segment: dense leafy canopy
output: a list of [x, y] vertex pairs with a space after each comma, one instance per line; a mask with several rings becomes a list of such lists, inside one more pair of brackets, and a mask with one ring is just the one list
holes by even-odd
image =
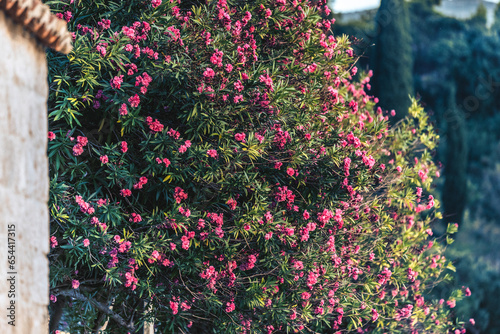
[[[302, 1], [213, 1], [192, 7], [168, 1], [48, 1], [74, 32], [74, 50], [68, 57], [50, 53], [49, 137], [51, 233], [51, 278], [52, 320], [64, 301], [78, 305], [63, 312], [71, 333], [102, 330], [109, 333], [135, 332], [146, 321], [153, 321], [159, 333], [181, 332], [260, 333], [307, 331], [320, 332], [445, 333], [456, 329], [449, 312], [463, 293], [457, 290], [447, 302], [426, 300], [426, 292], [449, 275], [442, 272], [453, 268], [442, 255], [443, 247], [429, 238], [438, 203], [429, 192], [433, 178], [438, 172], [430, 157], [438, 139], [424, 111], [414, 100], [409, 118], [390, 130], [387, 113], [374, 108], [375, 98], [368, 94], [371, 73], [359, 75], [347, 37], [330, 35], [327, 4]], [[456, 232], [456, 225], [449, 225], [448, 234]]]

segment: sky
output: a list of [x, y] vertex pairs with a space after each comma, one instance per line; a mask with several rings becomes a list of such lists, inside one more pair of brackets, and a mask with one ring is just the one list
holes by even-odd
[[[349, 12], [362, 10], [372, 8], [377, 8], [380, 4], [380, 0], [333, 0], [333, 10], [336, 12]], [[489, 0], [487, 1], [498, 3], [500, 0]], [[444, 1], [451, 1], [449, 0], [441, 0]]]
[[369, 8], [374, 8], [379, 6], [380, 4], [380, 0], [334, 0], [333, 5], [333, 10], [336, 12], [348, 12], [361, 10]]

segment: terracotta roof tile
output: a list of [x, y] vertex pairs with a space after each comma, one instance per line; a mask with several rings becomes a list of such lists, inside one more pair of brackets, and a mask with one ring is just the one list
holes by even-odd
[[58, 18], [50, 12], [50, 8], [39, 0], [0, 0], [0, 10], [3, 10], [7, 15], [33, 33], [44, 45], [64, 54], [68, 54], [72, 49], [72, 34], [68, 32], [66, 22]]

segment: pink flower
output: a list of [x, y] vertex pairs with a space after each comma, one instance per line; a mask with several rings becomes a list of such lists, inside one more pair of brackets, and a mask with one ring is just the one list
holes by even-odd
[[77, 142], [84, 147], [85, 146], [88, 144], [88, 140], [87, 137], [79, 136], [77, 138]]
[[[98, 26], [102, 29], [109, 29], [111, 25], [111, 21], [108, 19], [102, 19], [99, 23], [98, 21]], [[73, 3], [73, 1], [70, 2]]]
[[162, 161], [166, 166], [167, 167], [171, 164], [170, 160], [166, 158], [165, 157]]
[[178, 313], [178, 303], [176, 302], [170, 301], [169, 304], [173, 314], [174, 314], [174, 315]]
[[236, 95], [233, 100], [235, 104], [239, 103], [239, 102], [243, 101], [244, 97], [243, 99], [243, 95], [239, 94], [241, 95]]
[[245, 141], [245, 137], [246, 137], [245, 133], [237, 133], [236, 135], [235, 133], [235, 138], [236, 140], [244, 143]]
[[146, 119], [146, 121], [149, 127], [152, 132], [160, 132], [164, 129], [164, 125], [162, 124], [156, 119], [153, 121], [152, 117], [148, 116]]
[[316, 314], [322, 314], [324, 313], [324, 309], [321, 307], [317, 307], [317, 309], [316, 307], [314, 311], [315, 313]]
[[230, 301], [232, 302], [228, 302], [226, 303], [226, 307], [225, 311], [229, 313], [235, 310], [235, 306], [234, 302]]
[[48, 133], [48, 137], [49, 141], [51, 141], [55, 139], [56, 137], [56, 136], [53, 132], [49, 131]]
[[123, 116], [128, 114], [128, 110], [126, 104], [124, 103], [120, 106], [119, 111], [119, 115]]
[[204, 77], [208, 80], [210, 80], [214, 78], [215, 77], [215, 73], [213, 69], [209, 68], [206, 68], [203, 74]]
[[124, 189], [120, 190], [120, 195], [124, 197], [128, 197], [131, 196], [132, 192], [131, 194], [131, 190], [127, 189]]
[[121, 76], [115, 76], [110, 82], [111, 87], [114, 89], [120, 89], [121, 87], [121, 83], [123, 83], [123, 79], [124, 75], [119, 75]]
[[126, 141], [122, 141], [120, 145], [121, 145], [121, 151], [124, 153], [126, 153], [128, 149], [128, 146]]
[[344, 174], [345, 176], [349, 176], [350, 175], [350, 171], [351, 159], [347, 157], [344, 160]]
[[90, 241], [88, 239], [84, 239], [83, 242], [84, 247], [88, 247], [90, 245]]
[[142, 188], [148, 181], [148, 179], [144, 176], [139, 179], [139, 181], [135, 184], [133, 185], [134, 189], [142, 189]]
[[295, 170], [294, 169], [289, 167], [288, 169], [287, 167], [287, 173], [289, 176], [293, 176], [295, 174]]
[[189, 249], [190, 243], [189, 238], [185, 235], [181, 237], [181, 247], [185, 250]]
[[228, 203], [228, 205], [231, 210], [235, 210], [237, 206], [237, 204], [236, 200], [235, 200], [231, 198], [226, 202], [227, 205]]
[[107, 52], [106, 48], [106, 44], [99, 43], [101, 44], [97, 45], [96, 50], [100, 53], [101, 57], [104, 57], [105, 56]]
[[78, 289], [78, 288], [80, 284], [81, 283], [77, 280], [72, 280], [72, 288], [74, 289]]
[[80, 144], [76, 144], [73, 148], [73, 154], [74, 156], [78, 156], [82, 154], [84, 150], [83, 149], [82, 145]]
[[130, 103], [131, 107], [138, 107], [140, 103], [140, 98], [137, 93], [136, 95], [135, 93], [135, 95], [129, 98], [128, 101]]
[[273, 91], [273, 81], [269, 74], [264, 74], [266, 75], [260, 75], [259, 80], [260, 82], [265, 84], [270, 91]]
[[189, 209], [184, 209], [182, 206], [178, 208], [179, 213], [182, 215], [186, 217], [188, 217], [192, 214], [191, 213]]
[[108, 161], [108, 156], [106, 155], [102, 156], [100, 156], [100, 160], [102, 164], [107, 164], [109, 160]]
[[183, 189], [179, 187], [176, 187], [174, 191], [174, 198], [176, 202], [176, 203], [180, 204], [182, 201], [187, 199], [188, 197], [187, 193], [185, 193]]
[[156, 250], [154, 250], [151, 255], [152, 258], [156, 260], [157, 259], [161, 256], [160, 255], [158, 251]]
[[310, 65], [309, 65], [304, 69], [304, 73], [312, 73], [316, 70], [317, 66], [318, 65], [314, 63]]
[[167, 134], [171, 137], [175, 139], [179, 139], [180, 135], [181, 134], [177, 131], [173, 129], [171, 129], [167, 131]]
[[152, 0], [151, 4], [153, 8], [156, 8], [161, 5], [162, 1], [163, 0]]
[[244, 89], [244, 87], [240, 80], [237, 80], [234, 84], [235, 91], [236, 89], [239, 93], [240, 92]]
[[213, 158], [217, 158], [218, 154], [216, 150], [212, 149], [209, 149], [207, 152], [208, 155]]
[[51, 294], [50, 297], [50, 301], [54, 303], [57, 302], [57, 297], [56, 296]]
[[51, 236], [50, 240], [51, 246], [51, 248], [53, 248], [57, 247], [58, 244], [57, 239], [55, 236]]
[[136, 76], [136, 81], [135, 85], [136, 87], [141, 85], [145, 87], [144, 88], [148, 87], [149, 85], [152, 81], [153, 80], [151, 76], [146, 72], [145, 72], [137, 77]]
[[138, 214], [134, 213], [131, 213], [131, 217], [129, 219], [130, 223], [131, 222], [137, 223], [142, 221], [142, 217]]
[[68, 11], [64, 12], [64, 19], [67, 21], [65, 22], [69, 22], [71, 19], [73, 15], [72, 12]]
[[370, 155], [371, 156], [363, 156], [362, 159], [364, 164], [370, 169], [374, 166], [375, 162], [376, 162], [374, 158]]
[[222, 67], [223, 52], [216, 49], [214, 53], [211, 57], [210, 59], [211, 63], [218, 66], [218, 67]]

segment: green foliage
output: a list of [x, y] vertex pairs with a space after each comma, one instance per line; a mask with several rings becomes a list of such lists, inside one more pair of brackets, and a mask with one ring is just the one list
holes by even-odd
[[496, 299], [500, 291], [500, 275], [497, 268], [497, 261], [499, 254], [497, 249], [493, 249], [490, 245], [495, 244], [500, 236], [500, 229], [495, 221], [488, 221], [481, 215], [475, 215], [467, 217], [457, 236], [457, 240], [447, 251], [448, 256], [454, 260], [457, 271], [453, 286], [460, 288], [465, 285], [469, 286], [474, 298], [468, 298], [458, 305], [456, 311], [457, 315], [466, 319], [471, 318], [475, 320], [475, 326], [469, 323], [468, 328], [472, 332], [488, 333], [497, 334], [499, 330], [500, 311], [497, 306]]
[[[438, 171], [431, 158], [439, 139], [427, 115], [414, 99], [408, 117], [396, 128], [388, 128], [388, 117], [374, 109], [375, 101], [364, 90], [372, 78], [361, 72], [357, 81], [352, 51], [347, 36], [327, 36], [330, 27], [324, 2], [246, 1], [210, 2], [190, 7], [192, 3], [177, 5], [167, 1], [79, 1], [49, 1], [55, 12], [64, 13], [75, 36], [73, 52], [66, 57], [49, 52], [49, 134], [51, 233], [51, 298], [72, 303], [64, 314], [70, 333], [97, 331], [116, 334], [138, 331], [145, 321], [154, 321], [158, 332], [275, 333], [312, 331], [354, 333], [361, 329], [372, 333], [447, 332], [463, 326], [453, 321], [449, 306], [429, 299], [427, 293], [443, 280], [448, 280], [453, 266], [444, 258], [444, 245], [430, 238], [432, 221], [440, 218], [439, 203], [431, 194], [432, 180]], [[461, 298], [460, 292], [453, 292], [450, 302]]]
[[[409, 2], [414, 65], [413, 74], [416, 91], [426, 109], [433, 113], [433, 119], [444, 140], [437, 153], [435, 159], [443, 162], [445, 181], [438, 184], [446, 219], [450, 221], [462, 221], [461, 217], [465, 208], [465, 217], [461, 226], [458, 240], [451, 245], [450, 255], [456, 262], [458, 279], [454, 282], [456, 289], [466, 284], [471, 287], [473, 296], [458, 307], [457, 315], [476, 318], [476, 327], [469, 325], [472, 332], [494, 333], [498, 327], [493, 319], [498, 319], [495, 295], [496, 291], [496, 281], [499, 275], [498, 267], [493, 259], [498, 257], [495, 251], [498, 223], [497, 195], [495, 190], [498, 183], [497, 148], [500, 139], [497, 129], [499, 125], [498, 100], [500, 76], [498, 71], [500, 43], [498, 5], [495, 15], [495, 23], [487, 30], [484, 8], [480, 7], [477, 13], [469, 20], [460, 20], [444, 16], [434, 11], [430, 2], [419, 0]], [[367, 36], [362, 29], [356, 29], [363, 24], [355, 23], [342, 25], [343, 31], [349, 31], [359, 38]], [[371, 57], [369, 47], [365, 55]], [[371, 41], [360, 45], [370, 45]]]

